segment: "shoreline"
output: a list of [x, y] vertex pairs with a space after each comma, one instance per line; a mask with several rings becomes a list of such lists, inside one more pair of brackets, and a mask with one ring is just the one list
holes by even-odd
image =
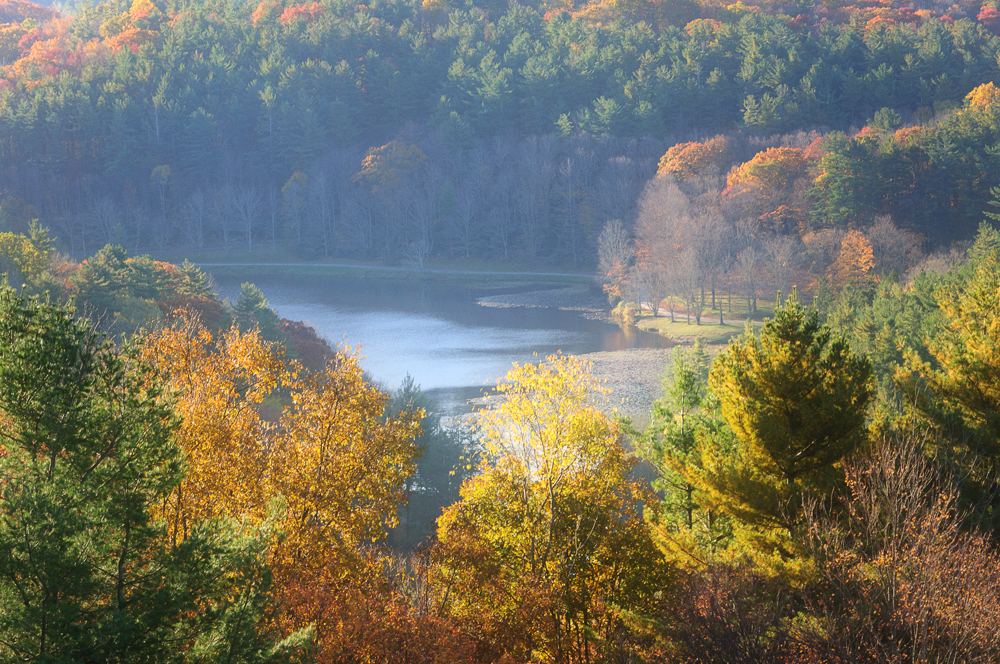
[[615, 351], [601, 351], [577, 356], [591, 364], [591, 375], [601, 384], [612, 391], [606, 395], [597, 394], [597, 405], [609, 415], [613, 408], [622, 416], [630, 418], [634, 426], [640, 429], [647, 424], [653, 403], [662, 395], [662, 378], [670, 362], [672, 348], [649, 349], [645, 348], [632, 348]]
[[[653, 402], [662, 395], [662, 377], [670, 361], [672, 348], [627, 348], [619, 350], [586, 353], [576, 356], [592, 365], [590, 373], [599, 384], [611, 390], [608, 395], [594, 394], [595, 405], [608, 414], [614, 412], [631, 419], [634, 426], [641, 429], [648, 421]], [[477, 302], [480, 306], [504, 308], [511, 307], [523, 307], [534, 308], [549, 307], [578, 312], [586, 318], [611, 322], [604, 296], [583, 285], [572, 285], [559, 288], [533, 290], [521, 293], [503, 294], [478, 298]], [[478, 402], [483, 406], [489, 406], [489, 397]]]

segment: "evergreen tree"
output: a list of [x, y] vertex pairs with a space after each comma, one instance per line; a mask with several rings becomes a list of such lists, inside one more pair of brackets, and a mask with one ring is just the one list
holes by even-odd
[[651, 420], [639, 442], [640, 455], [653, 466], [659, 477], [652, 483], [663, 499], [658, 509], [648, 510], [647, 517], [652, 523], [659, 545], [688, 563], [702, 563], [719, 548], [731, 534], [728, 519], [718, 511], [702, 506], [696, 471], [701, 464], [699, 439], [713, 438], [717, 441], [732, 435], [718, 413], [719, 400], [708, 390], [709, 358], [699, 337], [690, 352], [678, 347], [674, 350], [671, 364], [663, 380], [663, 396], [653, 404]]
[[180, 275], [176, 289], [177, 294], [182, 296], [196, 298], [211, 299], [215, 296], [211, 287], [208, 275], [194, 264], [185, 259], [179, 268]]
[[[1000, 461], [1000, 385], [996, 379], [1000, 368], [1000, 232], [984, 222], [975, 243], [969, 252], [969, 263], [948, 275], [936, 296], [944, 321], [939, 332], [928, 344], [935, 366], [911, 354], [911, 367], [918, 371], [936, 398], [934, 402], [922, 402], [928, 412], [940, 422], [950, 414], [957, 414], [966, 427], [957, 446], [964, 448], [971, 438], [989, 462], [984, 464], [982, 458], [965, 462], [965, 471], [972, 480], [986, 480]], [[956, 449], [960, 459], [966, 450]], [[942, 436], [943, 441], [951, 440], [953, 436]]]
[[[790, 537], [799, 523], [803, 493], [822, 493], [837, 485], [842, 476], [836, 464], [864, 442], [866, 410], [872, 393], [870, 361], [852, 354], [845, 340], [834, 336], [829, 328], [819, 323], [817, 312], [804, 310], [794, 294], [784, 305], [775, 309], [775, 317], [767, 321], [759, 334], [750, 328], [715, 360], [708, 382], [720, 400], [723, 417], [736, 435], [735, 454], [726, 454], [709, 444], [702, 451], [704, 469], [699, 478], [708, 503], [722, 508], [765, 536]], [[774, 545], [784, 557], [791, 553], [787, 540]]]
[[235, 322], [241, 329], [246, 330], [257, 327], [266, 341], [279, 341], [283, 336], [280, 326], [280, 320], [275, 311], [271, 308], [262, 291], [252, 283], [246, 282], [241, 285], [241, 292], [233, 311]]
[[239, 535], [232, 523], [201, 522], [183, 543], [171, 543], [155, 509], [182, 479], [182, 459], [172, 436], [176, 420], [153, 373], [131, 350], [119, 352], [68, 309], [19, 297], [5, 284], [0, 289], [0, 477], [0, 659], [6, 661], [71, 662], [163, 662], [280, 661], [295, 651], [305, 635], [275, 645], [260, 621], [267, 606], [270, 577], [264, 556], [271, 537], [267, 527]]

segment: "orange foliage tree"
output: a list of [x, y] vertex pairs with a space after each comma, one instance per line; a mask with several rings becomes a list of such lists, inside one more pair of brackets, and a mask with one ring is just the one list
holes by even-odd
[[[197, 321], [183, 313], [172, 326], [147, 336], [143, 356], [162, 371], [178, 394], [176, 408], [182, 420], [177, 436], [188, 467], [187, 478], [163, 506], [163, 516], [170, 522], [172, 537], [183, 540], [191, 522], [224, 515], [258, 522], [266, 518], [269, 503], [276, 494], [284, 495], [285, 509], [280, 524], [286, 535], [272, 553], [281, 570], [322, 569], [327, 563], [347, 560], [362, 542], [381, 538], [393, 524], [405, 478], [413, 472], [417, 450], [412, 440], [419, 434], [418, 412], [406, 412], [395, 418], [382, 418], [389, 397], [365, 381], [356, 358], [341, 352], [320, 372], [308, 372], [295, 361], [286, 362], [280, 345], [265, 342], [257, 331], [241, 332], [235, 327], [217, 339]], [[268, 420], [261, 416], [262, 411], [275, 414]]]
[[841, 288], [849, 283], [860, 286], [869, 283], [873, 276], [871, 272], [875, 265], [873, 250], [871, 245], [863, 233], [857, 230], [851, 230], [845, 235], [842, 241], [840, 251], [836, 260], [830, 267], [827, 276], [833, 286]]
[[678, 180], [682, 180], [702, 174], [711, 167], [722, 169], [729, 160], [730, 140], [721, 135], [703, 143], [695, 142], [679, 143], [670, 148], [660, 160], [657, 173], [660, 177], [671, 176]]
[[759, 153], [730, 173], [727, 179], [728, 186], [724, 193], [730, 196], [741, 196], [748, 203], [753, 215], [760, 217], [768, 227], [778, 231], [787, 231], [802, 219], [802, 214], [792, 197], [794, 181], [805, 174], [806, 158], [800, 148], [770, 148]]

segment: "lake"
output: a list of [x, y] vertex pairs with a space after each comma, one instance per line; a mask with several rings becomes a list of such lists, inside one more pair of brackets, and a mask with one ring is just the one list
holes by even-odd
[[[359, 350], [365, 370], [384, 387], [395, 389], [409, 373], [433, 400], [442, 414], [453, 415], [468, 411], [468, 400], [476, 397], [510, 369], [512, 362], [525, 362], [560, 350], [571, 355], [636, 347], [657, 348], [669, 345], [664, 337], [635, 330], [626, 335], [619, 326], [587, 317], [582, 312], [551, 307], [502, 306], [482, 306], [478, 301], [486, 296], [495, 299], [565, 286], [558, 283], [488, 283], [481, 280], [441, 279], [416, 280], [334, 276], [285, 277], [245, 275], [215, 278], [221, 295], [235, 302], [244, 281], [256, 283], [280, 317], [309, 322], [327, 341]], [[599, 302], [599, 294], [584, 294], [578, 284], [565, 292]]]

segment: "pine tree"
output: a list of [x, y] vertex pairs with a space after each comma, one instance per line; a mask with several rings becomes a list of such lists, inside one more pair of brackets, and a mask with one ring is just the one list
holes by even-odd
[[735, 454], [724, 454], [708, 445], [702, 451], [704, 471], [699, 478], [708, 503], [722, 508], [746, 524], [764, 531], [776, 530], [791, 534], [799, 523], [803, 493], [823, 493], [841, 480], [837, 463], [864, 442], [866, 409], [872, 396], [871, 365], [867, 359], [853, 355], [844, 339], [834, 337], [830, 329], [819, 323], [817, 312], [804, 310], [794, 294], [757, 335], [748, 325], [746, 333], [715, 360], [709, 383], [721, 402], [721, 413], [737, 437]]
[[252, 283], [246, 282], [241, 285], [241, 292], [233, 311], [235, 322], [243, 331], [258, 327], [264, 339], [268, 341], [279, 341], [283, 335], [280, 326], [280, 320], [275, 311], [271, 308], [262, 291]]
[[701, 462], [699, 439], [713, 438], [717, 441], [732, 435], [718, 413], [719, 401], [708, 389], [709, 358], [699, 337], [690, 352], [679, 347], [674, 350], [671, 364], [663, 380], [663, 396], [653, 404], [650, 423], [637, 443], [641, 456], [652, 465], [658, 476], [653, 486], [663, 498], [659, 508], [647, 511], [647, 518], [651, 523], [659, 545], [685, 562], [704, 562], [732, 535], [728, 519], [720, 513], [701, 504], [700, 489], [697, 482], [697, 472]]
[[208, 275], [194, 264], [185, 259], [181, 266], [178, 268], [180, 275], [179, 282], [176, 288], [177, 294], [188, 297], [210, 299], [215, 296], [210, 284]]

